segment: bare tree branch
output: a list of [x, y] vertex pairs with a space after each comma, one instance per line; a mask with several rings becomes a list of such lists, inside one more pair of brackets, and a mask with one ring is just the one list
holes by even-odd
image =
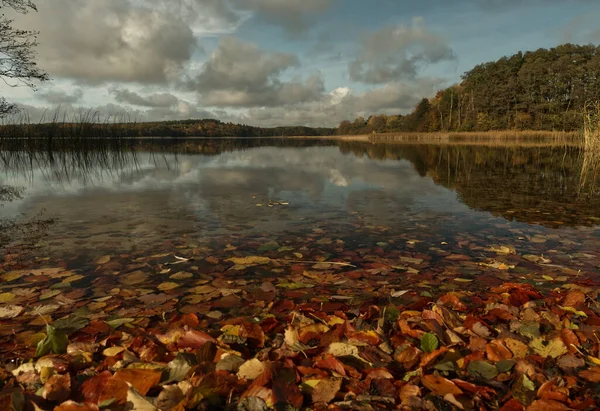
[[[4, 14], [0, 14], [0, 79], [7, 85], [12, 87], [22, 85], [35, 89], [37, 82], [50, 80], [48, 75], [36, 65], [34, 48], [38, 45], [37, 37], [38, 32], [34, 31], [17, 29], [13, 27], [13, 20], [6, 18]], [[36, 6], [29, 0], [0, 0], [0, 10], [10, 8], [19, 13], [24, 14], [31, 10], [37, 11]], [[16, 105], [7, 102], [5, 98], [0, 95], [0, 116], [16, 111]]]

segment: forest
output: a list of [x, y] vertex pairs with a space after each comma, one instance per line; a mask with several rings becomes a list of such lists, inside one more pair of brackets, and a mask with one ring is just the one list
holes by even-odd
[[33, 124], [28, 123], [0, 125], [0, 136], [11, 138], [51, 138], [56, 135], [63, 138], [98, 137], [244, 137], [321, 136], [408, 132], [426, 132], [512, 130], [571, 131], [580, 130], [583, 123], [583, 114], [586, 104], [600, 100], [600, 46], [566, 44], [553, 48], [519, 53], [477, 66], [462, 75], [461, 82], [440, 91], [432, 98], [423, 98], [411, 113], [390, 115], [380, 114], [343, 121], [337, 128], [316, 128], [303, 126], [261, 127], [225, 122], [215, 119], [196, 119], [156, 122], [103, 121], [94, 112], [84, 113], [78, 118], [66, 121], [56, 118], [47, 123]]
[[491, 62], [480, 64], [462, 75], [461, 82], [438, 92], [433, 98], [423, 98], [409, 115], [374, 115], [367, 118], [360, 117], [352, 121], [344, 121], [338, 126], [337, 134], [356, 134], [394, 132], [480, 131], [499, 130], [558, 130], [571, 131], [581, 129], [584, 109], [587, 103], [600, 99], [600, 46], [564, 44], [554, 48], [519, 53]]

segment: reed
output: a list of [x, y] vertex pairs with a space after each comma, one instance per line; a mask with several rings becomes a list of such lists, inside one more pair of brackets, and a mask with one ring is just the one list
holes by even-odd
[[518, 130], [505, 130], [503, 131], [471, 132], [440, 132], [418, 133], [409, 132], [405, 133], [397, 133], [375, 134], [370, 136], [370, 141], [376, 143], [435, 144], [507, 146], [507, 145], [532, 146], [544, 145], [579, 146], [583, 144], [583, 141], [581, 132]]
[[600, 101], [592, 102], [587, 103], [584, 112], [584, 146], [586, 150], [595, 151], [600, 152]]
[[583, 115], [583, 126], [584, 146], [582, 152], [582, 163], [579, 187], [579, 197], [588, 197], [596, 195], [600, 190], [600, 101], [595, 102], [588, 102], [585, 107]]

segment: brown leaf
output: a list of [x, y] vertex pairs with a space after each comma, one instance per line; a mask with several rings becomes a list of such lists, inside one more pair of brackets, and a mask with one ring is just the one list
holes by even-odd
[[580, 344], [579, 340], [576, 335], [573, 331], [567, 328], [563, 328], [561, 331], [561, 337], [567, 348], [571, 354], [575, 354], [577, 352], [576, 347], [578, 347]]
[[486, 354], [488, 359], [493, 362], [496, 362], [507, 359], [512, 359], [513, 355], [510, 350], [505, 347], [500, 340], [492, 340], [486, 347]]
[[499, 411], [523, 411], [524, 409], [523, 405], [517, 400], [517, 399], [513, 398], [512, 399], [505, 403], [503, 407], [499, 409], [501, 410]]
[[311, 395], [313, 403], [318, 403], [323, 402], [328, 403], [333, 400], [340, 389], [341, 388], [342, 380], [341, 378], [329, 378], [320, 381], [313, 389]]
[[562, 411], [571, 410], [571, 408], [559, 402], [545, 399], [541, 399], [533, 402], [530, 406], [526, 408], [526, 411]]
[[506, 346], [513, 354], [514, 358], [521, 359], [527, 356], [529, 351], [529, 347], [524, 343], [516, 339], [512, 338], [507, 338], [503, 340], [503, 341]]
[[421, 390], [418, 386], [411, 384], [406, 384], [401, 388], [400, 393], [400, 398], [403, 403], [408, 401], [410, 397], [421, 397]]
[[198, 331], [193, 330], [189, 330], [182, 335], [177, 341], [177, 346], [181, 348], [191, 348], [195, 349], [200, 348], [208, 341], [215, 342], [215, 339], [211, 336], [205, 333]]
[[259, 325], [254, 323], [244, 322], [240, 326], [239, 337], [244, 337], [254, 341], [256, 347], [263, 347], [264, 345], [265, 336], [263, 331]]
[[156, 400], [156, 407], [161, 410], [173, 410], [184, 409], [184, 403], [185, 397], [180, 387], [174, 385], [169, 386], [165, 386], [158, 396]]
[[453, 382], [445, 378], [435, 375], [425, 375], [421, 380], [424, 386], [436, 394], [441, 396], [445, 396], [447, 394], [459, 395], [464, 392]]
[[73, 401], [69, 400], [54, 408], [54, 411], [99, 411], [99, 407], [95, 404], [89, 403], [77, 403]]
[[334, 371], [340, 375], [346, 378], [346, 373], [344, 369], [343, 364], [332, 355], [330, 354], [325, 354], [324, 358], [316, 362], [315, 362], [314, 366], [318, 368], [330, 370]]
[[71, 381], [69, 373], [64, 375], [55, 375], [50, 377], [46, 382], [43, 389], [42, 393], [42, 397], [47, 400], [53, 402], [61, 402], [66, 400], [70, 396], [71, 390]]
[[596, 383], [600, 383], [600, 367], [591, 367], [591, 368], [579, 372], [579, 376], [591, 382]]
[[586, 294], [579, 290], [572, 290], [567, 294], [562, 303], [563, 306], [568, 307], [579, 308], [585, 306]]
[[272, 388], [275, 402], [287, 403], [298, 409], [302, 406], [304, 398], [302, 393], [296, 384], [287, 382], [282, 379], [276, 379], [274, 383]]
[[115, 373], [114, 378], [123, 381], [128, 382], [142, 395], [146, 395], [151, 388], [157, 385], [160, 381], [162, 372], [158, 370], [142, 369], [128, 368], [119, 370]]
[[118, 404], [123, 404], [126, 402], [128, 387], [126, 382], [113, 378], [112, 374], [108, 371], [105, 371], [100, 374], [86, 380], [82, 385], [81, 391], [87, 401], [96, 404], [100, 402], [114, 398]]

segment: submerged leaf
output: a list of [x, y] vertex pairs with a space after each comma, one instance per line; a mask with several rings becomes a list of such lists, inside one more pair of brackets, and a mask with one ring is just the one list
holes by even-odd
[[38, 343], [37, 348], [35, 353], [35, 357], [40, 357], [52, 352], [56, 354], [61, 354], [66, 353], [68, 344], [68, 338], [66, 334], [62, 331], [57, 329], [50, 325], [46, 325], [46, 337]]
[[439, 341], [436, 335], [435, 335], [431, 333], [425, 333], [421, 338], [420, 346], [421, 348], [424, 352], [430, 353], [437, 349], [439, 345]]

